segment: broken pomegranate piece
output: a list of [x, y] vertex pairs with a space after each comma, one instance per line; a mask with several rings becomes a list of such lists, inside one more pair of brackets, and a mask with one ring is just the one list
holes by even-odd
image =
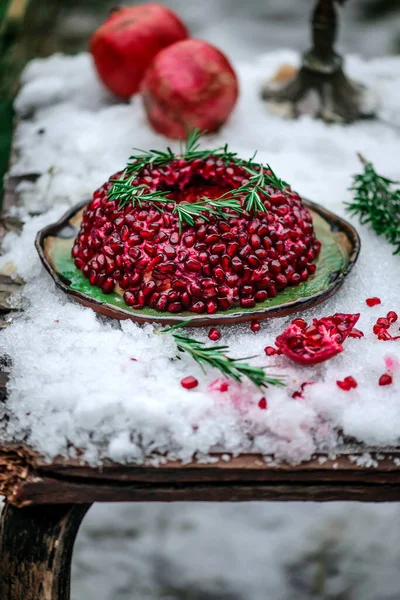
[[[252, 309], [258, 303], [275, 296], [288, 286], [297, 286], [315, 272], [315, 261], [322, 245], [315, 237], [311, 215], [298, 194], [282, 184], [277, 188], [271, 176], [259, 196], [261, 209], [247, 208], [245, 191], [235, 196], [238, 210], [225, 206], [208, 212], [200, 208], [191, 220], [181, 220], [176, 206], [198, 204], [207, 200], [226, 201], [234, 191], [248, 184], [249, 178], [246, 161], [209, 155], [205, 159], [171, 155], [171, 159], [166, 159], [160, 164], [137, 159], [132, 168], [132, 175], [117, 173], [97, 191], [84, 211], [80, 229], [71, 252], [76, 266], [89, 280], [91, 285], [100, 287], [104, 293], [116, 293], [122, 296], [126, 304], [137, 311], [149, 307], [157, 311], [174, 313], [189, 312], [198, 314], [229, 310], [233, 305]], [[114, 189], [116, 180], [126, 197], [124, 202]], [[130, 195], [130, 186], [140, 192], [140, 199]], [[256, 172], [262, 174], [261, 165], [252, 164]]]
[[352, 331], [359, 318], [360, 314], [350, 314], [336, 313], [334, 315], [320, 319], [313, 319], [311, 326], [302, 319], [297, 318], [286, 328], [284, 332], [277, 337], [275, 343], [280, 352], [298, 364], [307, 365], [317, 364], [326, 361], [344, 350], [342, 344]]

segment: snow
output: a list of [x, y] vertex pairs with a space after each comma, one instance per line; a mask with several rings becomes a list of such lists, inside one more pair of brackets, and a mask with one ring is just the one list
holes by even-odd
[[[263, 322], [260, 333], [251, 332], [248, 324], [224, 328], [221, 342], [229, 344], [233, 357], [258, 355], [253, 364], [268, 365], [272, 373], [287, 374], [287, 389], [269, 388], [266, 392], [268, 410], [257, 407], [262, 394], [251, 383], [231, 384], [227, 393], [211, 389], [218, 372], [203, 373], [187, 355], [179, 361], [171, 361], [177, 352], [170, 336], [155, 334], [152, 326], [140, 327], [129, 322], [112, 322], [70, 302], [55, 286], [41, 266], [33, 246], [34, 235], [44, 225], [53, 222], [71, 206], [89, 197], [95, 188], [125, 163], [133, 146], [142, 148], [165, 147], [167, 141], [149, 130], [139, 97], [125, 104], [117, 103], [96, 81], [88, 54], [72, 57], [58, 56], [32, 61], [26, 69], [16, 108], [21, 117], [14, 140], [17, 159], [10, 172], [15, 175], [40, 173], [36, 182], [24, 182], [19, 189], [24, 205], [17, 211], [27, 223], [20, 237], [9, 233], [0, 263], [10, 271], [10, 262], [27, 283], [21, 297], [25, 310], [2, 334], [1, 347], [14, 361], [6, 410], [10, 419], [2, 435], [9, 439], [25, 439], [49, 457], [83, 447], [85, 459], [95, 464], [105, 455], [115, 460], [141, 462], [159, 452], [189, 462], [196, 453], [204, 461], [215, 448], [229, 454], [257, 452], [296, 464], [319, 451], [335, 452], [342, 443], [338, 430], [367, 444], [382, 447], [398, 443], [400, 427], [400, 372], [395, 373], [400, 357], [399, 342], [379, 342], [371, 331], [377, 317], [392, 309], [400, 312], [398, 293], [400, 264], [388, 244], [364, 227], [357, 226], [362, 238], [362, 251], [357, 267], [340, 292], [321, 306], [307, 312], [305, 318], [320, 317], [338, 312], [362, 312], [358, 326], [366, 338], [346, 340], [344, 354], [313, 368], [296, 367], [283, 357], [266, 357], [263, 350], [290, 321], [290, 317]], [[304, 196], [315, 200], [344, 216], [344, 202], [350, 198], [351, 175], [361, 169], [355, 152], [360, 151], [388, 176], [398, 178], [398, 128], [390, 123], [400, 123], [397, 101], [400, 79], [400, 58], [365, 61], [353, 56], [347, 63], [350, 74], [378, 89], [382, 99], [381, 120], [347, 126], [328, 126], [305, 117], [293, 123], [271, 115], [259, 98], [259, 89], [281, 64], [297, 62], [292, 52], [275, 52], [237, 66], [241, 82], [241, 102], [223, 131], [205, 140], [211, 147], [225, 143], [247, 158], [257, 149], [259, 161], [268, 161], [276, 172]], [[388, 359], [393, 363], [394, 385], [379, 388], [378, 377], [385, 372]], [[335, 382], [349, 375], [355, 377], [359, 387], [349, 392], [340, 391]], [[180, 380], [190, 374], [200, 380], [199, 388], [189, 391], [181, 387]], [[305, 380], [316, 382], [305, 388], [303, 400], [291, 397]], [[367, 308], [365, 298], [379, 295], [382, 305]], [[207, 341], [207, 330], [195, 331], [197, 338]]]

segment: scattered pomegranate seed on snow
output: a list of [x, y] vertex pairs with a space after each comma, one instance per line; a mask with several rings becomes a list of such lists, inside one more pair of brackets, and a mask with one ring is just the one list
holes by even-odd
[[264, 351], [267, 356], [272, 356], [278, 354], [278, 350], [271, 346], [268, 346], [264, 348]]
[[251, 322], [251, 323], [250, 327], [253, 332], [259, 332], [261, 328], [261, 325], [259, 320], [253, 319]]
[[259, 408], [263, 410], [266, 410], [267, 408], [267, 401], [265, 397], [263, 397], [259, 400], [258, 404]]
[[181, 380], [181, 385], [186, 389], [192, 389], [198, 386], [198, 380], [192, 376], [189, 376]]
[[373, 307], [382, 303], [381, 302], [380, 298], [376, 297], [373, 297], [366, 299], [366, 302], [367, 306], [372, 307]]
[[379, 386], [384, 386], [389, 385], [393, 383], [393, 378], [391, 373], [384, 373], [386, 374], [382, 374], [379, 379]]
[[343, 381], [336, 381], [337, 386], [341, 389], [345, 391], [348, 391], [353, 388], [356, 388], [358, 384], [356, 380], [351, 376], [347, 376]]
[[218, 341], [221, 337], [222, 335], [220, 331], [216, 328], [211, 328], [209, 331], [208, 336], [210, 340], [214, 341]]

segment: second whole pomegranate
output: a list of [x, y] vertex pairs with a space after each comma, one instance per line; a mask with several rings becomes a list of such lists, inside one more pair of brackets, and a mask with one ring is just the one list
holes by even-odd
[[156, 131], [172, 139], [186, 139], [189, 130], [197, 128], [208, 133], [217, 131], [228, 119], [237, 101], [239, 88], [236, 73], [227, 58], [217, 48], [202, 40], [190, 39], [173, 44], [159, 53], [148, 70], [141, 86], [144, 104], [149, 121]]

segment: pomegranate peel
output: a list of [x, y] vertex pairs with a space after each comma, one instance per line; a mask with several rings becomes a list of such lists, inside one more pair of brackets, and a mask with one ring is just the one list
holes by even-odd
[[311, 365], [321, 363], [344, 351], [342, 344], [352, 331], [359, 318], [360, 314], [349, 314], [337, 313], [331, 316], [320, 319], [313, 319], [312, 324], [308, 325], [303, 319], [295, 319], [276, 339], [275, 343], [279, 351], [287, 357], [297, 363], [303, 365]]

